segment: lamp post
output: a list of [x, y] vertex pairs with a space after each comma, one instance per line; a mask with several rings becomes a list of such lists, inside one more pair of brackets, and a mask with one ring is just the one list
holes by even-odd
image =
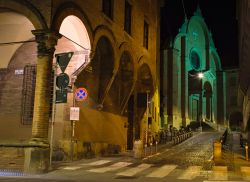
[[201, 87], [200, 100], [201, 98], [200, 105], [201, 105], [200, 108], [200, 119], [199, 117], [200, 123], [200, 130], [202, 133], [202, 119], [203, 121], [202, 112], [202, 103], [203, 105], [202, 96], [202, 89], [203, 91], [202, 86], [202, 79], [204, 76], [203, 72], [199, 72], [198, 75], [199, 80], [200, 78], [201, 83]]

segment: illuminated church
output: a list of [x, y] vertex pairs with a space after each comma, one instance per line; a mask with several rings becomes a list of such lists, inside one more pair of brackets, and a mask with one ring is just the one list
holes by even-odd
[[161, 90], [162, 98], [162, 117], [164, 128], [168, 128], [171, 126], [178, 128], [189, 125], [191, 121], [198, 122], [204, 121], [212, 125], [216, 126], [217, 124], [224, 125], [228, 118], [229, 111], [226, 105], [228, 92], [226, 92], [227, 88], [226, 80], [230, 77], [236, 78], [231, 72], [222, 70], [220, 57], [213, 42], [212, 35], [207, 26], [202, 16], [199, 6], [193, 16], [189, 19], [186, 18], [178, 33], [172, 42], [170, 43], [168, 48], [164, 49], [161, 53], [163, 58], [162, 64], [163, 68], [162, 77], [162, 86]]

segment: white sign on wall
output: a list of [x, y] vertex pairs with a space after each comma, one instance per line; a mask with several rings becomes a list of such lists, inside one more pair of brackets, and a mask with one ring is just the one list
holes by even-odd
[[24, 74], [24, 70], [22, 69], [16, 69], [15, 71], [15, 75], [23, 75]]
[[79, 121], [79, 117], [80, 111], [79, 107], [70, 107], [70, 120], [73, 121]]

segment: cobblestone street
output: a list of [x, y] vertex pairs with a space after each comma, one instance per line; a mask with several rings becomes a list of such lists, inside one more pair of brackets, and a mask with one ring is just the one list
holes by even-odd
[[166, 149], [159, 155], [146, 160], [155, 163], [166, 163], [175, 164], [185, 168], [185, 167], [193, 165], [197, 165], [202, 166], [205, 168], [212, 165], [213, 145], [213, 141], [220, 138], [221, 134], [222, 133], [214, 132], [206, 132], [202, 133], [198, 133], [193, 137], [188, 140], [185, 141], [180, 144], [173, 147], [169, 149]]

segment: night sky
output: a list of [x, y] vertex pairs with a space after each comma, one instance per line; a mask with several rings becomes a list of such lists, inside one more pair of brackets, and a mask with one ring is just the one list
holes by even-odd
[[[229, 67], [233, 67], [238, 66], [238, 47], [237, 32], [236, 9], [236, 0], [183, 0], [184, 5], [187, 17], [189, 20], [197, 8], [198, 3], [199, 4], [202, 14], [207, 25], [209, 30], [212, 32], [212, 36], [219, 55], [220, 56], [223, 68]], [[170, 36], [174, 38], [177, 34], [179, 29], [184, 21], [184, 12], [182, 2], [182, 0], [165, 0], [165, 7], [162, 8], [161, 15], [161, 33], [162, 39], [161, 46], [166, 46], [166, 43]]]

